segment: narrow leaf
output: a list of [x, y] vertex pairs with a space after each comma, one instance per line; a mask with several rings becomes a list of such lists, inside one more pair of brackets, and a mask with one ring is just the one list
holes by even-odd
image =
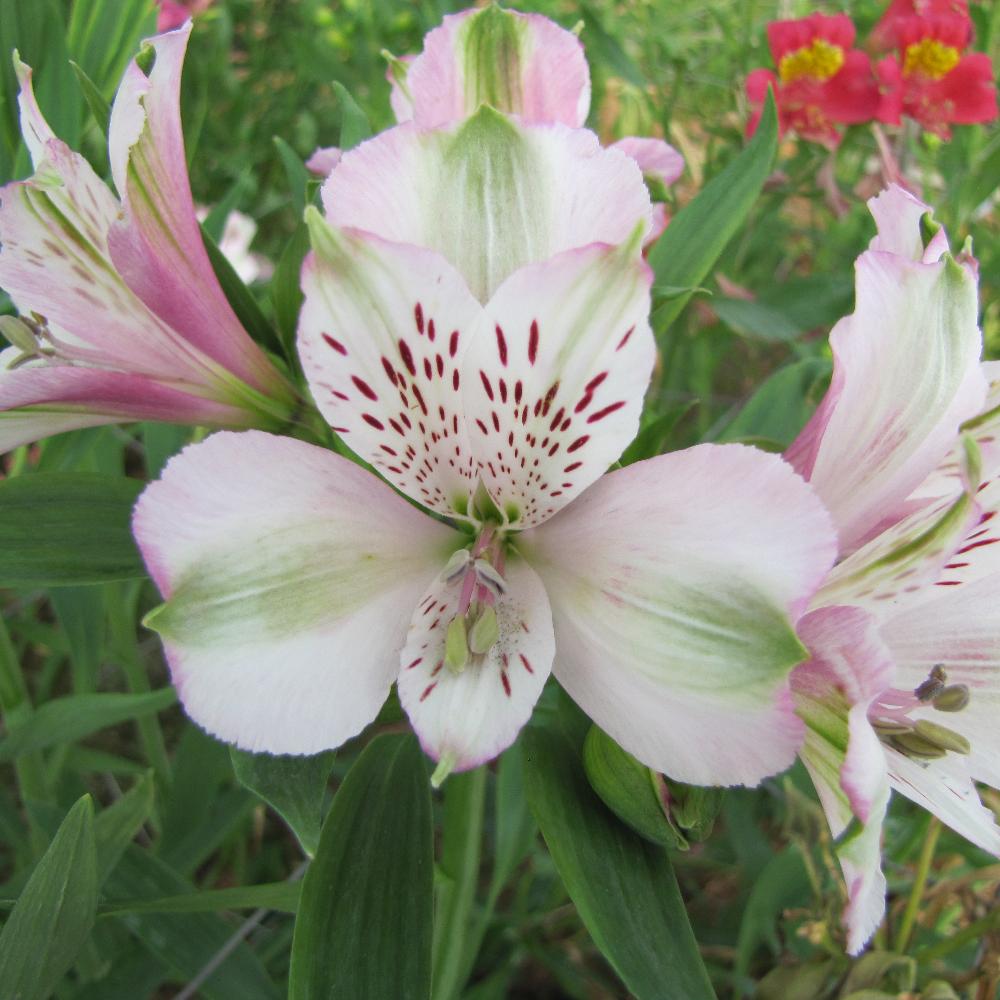
[[253, 754], [230, 747], [230, 753], [235, 774], [239, 782], [270, 805], [284, 820], [296, 836], [307, 855], [314, 856], [319, 843], [324, 798], [335, 755], [331, 752], [310, 756], [275, 756], [267, 754]]
[[100, 907], [101, 916], [115, 916], [133, 913], [199, 913], [241, 909], [266, 909], [292, 913], [297, 910], [301, 889], [301, 882], [279, 882], [234, 888], [211, 890], [151, 898], [111, 900]]
[[324, 825], [316, 857], [305, 877], [293, 940], [289, 993], [290, 1000], [323, 1000], [360, 997], [399, 1000], [426, 1000], [430, 995], [433, 862], [430, 787], [422, 755], [413, 737], [382, 735], [366, 747], [339, 790]]
[[[654, 269], [656, 286], [694, 289], [702, 283], [732, 237], [743, 224], [771, 169], [777, 146], [778, 128], [773, 98], [769, 96], [756, 132], [745, 150], [705, 186], [696, 197], [674, 216], [663, 235], [656, 242], [649, 253], [649, 264]], [[656, 324], [659, 331], [666, 329], [680, 314], [692, 293], [688, 293], [667, 300], [656, 313]]]
[[45, 703], [38, 708], [0, 742], [0, 761], [6, 761], [24, 753], [78, 740], [104, 728], [161, 711], [176, 702], [176, 693], [172, 687], [166, 687], [150, 692], [135, 694], [111, 693], [64, 696]]
[[339, 81], [334, 81], [333, 85], [341, 110], [341, 123], [340, 148], [345, 152], [358, 144], [372, 135], [372, 129], [367, 117], [346, 88]]
[[154, 784], [152, 772], [146, 772], [129, 791], [97, 815], [94, 826], [96, 845], [98, 886], [102, 885], [113, 870], [129, 845], [153, 811], [154, 801]]
[[23, 890], [0, 935], [0, 982], [4, 996], [24, 1000], [46, 1000], [74, 961], [90, 934], [97, 908], [97, 882], [92, 800], [85, 794], [71, 809]]
[[590, 788], [578, 752], [571, 739], [558, 732], [529, 727], [524, 733], [527, 797], [563, 882], [594, 942], [638, 1000], [658, 1000], [663, 997], [665, 984], [669, 984], [670, 995], [691, 1000], [714, 1000], [715, 996], [703, 965], [667, 853], [639, 837], [613, 815]]
[[103, 136], [107, 137], [109, 128], [111, 112], [111, 105], [104, 97], [97, 86], [78, 63], [71, 60], [70, 65], [75, 73], [82, 92], [91, 113]]
[[131, 510], [143, 484], [137, 480], [86, 473], [47, 473], [25, 475], [0, 481], [0, 586], [53, 586], [145, 577], [145, 570], [130, 531]]
[[301, 158], [282, 137], [274, 136], [273, 140], [285, 171], [296, 217], [301, 220], [305, 208], [306, 190], [310, 179], [310, 175]]

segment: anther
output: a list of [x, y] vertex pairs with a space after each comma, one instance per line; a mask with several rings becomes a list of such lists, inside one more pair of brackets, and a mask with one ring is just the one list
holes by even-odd
[[965, 755], [970, 754], [971, 746], [968, 740], [960, 734], [948, 728], [926, 720], [921, 720], [916, 723], [914, 734], [918, 737], [934, 743], [944, 751], [949, 751]]
[[468, 647], [474, 655], [483, 655], [489, 652], [499, 639], [499, 630], [496, 613], [493, 607], [487, 606], [482, 612], [468, 633]]
[[458, 579], [466, 569], [471, 561], [471, 557], [470, 552], [466, 549], [459, 549], [453, 553], [441, 574], [441, 579], [446, 583], [452, 583]]
[[943, 758], [946, 754], [946, 750], [929, 740], [925, 739], [913, 731], [896, 734], [890, 737], [889, 744], [906, 756], [916, 759], [924, 759], [929, 760]]
[[476, 559], [474, 565], [475, 572], [479, 583], [497, 598], [501, 597], [507, 590], [506, 582], [503, 577], [492, 564], [483, 559]]
[[963, 710], [968, 704], [970, 700], [970, 691], [967, 685], [961, 684], [955, 684], [943, 688], [933, 699], [932, 704], [935, 709], [946, 712], [957, 712]]
[[469, 656], [469, 649], [465, 619], [463, 615], [458, 615], [450, 622], [446, 634], [444, 663], [448, 670], [455, 674], [461, 673], [468, 664]]
[[914, 691], [915, 696], [921, 701], [930, 701], [944, 690], [947, 679], [947, 675], [942, 664], [935, 664], [932, 668], [927, 679], [918, 686]]

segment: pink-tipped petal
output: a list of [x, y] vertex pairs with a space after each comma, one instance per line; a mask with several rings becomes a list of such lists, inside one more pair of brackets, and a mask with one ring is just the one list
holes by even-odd
[[553, 672], [568, 692], [606, 733], [646, 764], [681, 780], [699, 784], [753, 784], [789, 765], [802, 738], [802, 727], [792, 712], [787, 680], [790, 669], [807, 655], [790, 626], [833, 562], [836, 545], [828, 516], [812, 492], [781, 459], [740, 445], [705, 445], [636, 464], [603, 477], [569, 507], [543, 525], [518, 536], [518, 546], [544, 581], [552, 608], [557, 652]]
[[189, 185], [180, 117], [180, 84], [184, 55], [191, 29], [190, 21], [183, 28], [153, 37], [148, 43], [155, 51], [155, 62], [148, 78], [135, 61], [129, 65], [114, 101], [109, 132], [109, 153], [113, 177], [126, 209], [125, 218], [111, 229], [109, 243], [113, 262], [129, 286], [152, 311], [206, 355], [254, 387], [269, 394], [284, 397], [288, 391], [276, 370], [242, 327], [216, 279], [202, 240]]
[[628, 137], [614, 143], [610, 148], [617, 149], [634, 159], [645, 177], [650, 176], [658, 180], [665, 186], [670, 187], [684, 172], [684, 159], [681, 153], [661, 139], [641, 137]]
[[495, 603], [500, 639], [486, 654], [474, 658], [457, 674], [445, 664], [445, 637], [449, 625], [458, 612], [463, 580], [448, 583], [439, 579], [429, 588], [415, 610], [400, 660], [398, 694], [426, 753], [435, 760], [447, 760], [456, 772], [469, 769], [494, 758], [511, 744], [528, 719], [550, 673], [554, 650], [551, 614], [545, 590], [537, 575], [522, 560], [513, 560], [503, 569], [507, 590]]
[[305, 165], [309, 171], [325, 178], [332, 172], [339, 163], [343, 155], [343, 151], [338, 147], [318, 147], [306, 161]]
[[123, 421], [148, 420], [216, 426], [244, 427], [249, 423], [247, 411], [188, 393], [177, 387], [165, 385], [140, 375], [69, 365], [28, 365], [9, 371], [0, 371], [0, 454], [50, 435], [73, 429]]
[[501, 286], [486, 307], [483, 328], [471, 342], [464, 366], [464, 405], [479, 474], [503, 515], [517, 528], [535, 526], [576, 497], [607, 470], [637, 433], [642, 402], [654, 361], [655, 345], [648, 323], [650, 272], [630, 249], [594, 246], [564, 253], [542, 264], [521, 268]]
[[[812, 778], [834, 837], [841, 838], [836, 849], [847, 883], [849, 901], [844, 914], [850, 954], [857, 954], [874, 932], [884, 916], [886, 883], [880, 864], [881, 830], [890, 796], [885, 751], [868, 718], [869, 705], [893, 682], [894, 666], [890, 652], [880, 638], [875, 619], [857, 607], [829, 606], [809, 614], [799, 623], [798, 632], [812, 656], [792, 672], [792, 687], [797, 711], [807, 727], [800, 755]], [[855, 816], [861, 825], [857, 833], [844, 835]]]
[[132, 526], [147, 565], [166, 602], [147, 619], [162, 636], [175, 685], [188, 715], [210, 733], [254, 752], [308, 754], [334, 747], [359, 732], [378, 712], [397, 673], [409, 615], [458, 536], [416, 510], [368, 472], [334, 453], [291, 439], [256, 432], [222, 433], [185, 449], [140, 496]]
[[[971, 269], [946, 256], [934, 262], [912, 260], [917, 240], [900, 232], [901, 223], [883, 238], [891, 250], [868, 250], [857, 262], [857, 302], [854, 314], [839, 322], [830, 337], [835, 359], [834, 377], [825, 400], [788, 453], [788, 458], [813, 485], [835, 518], [843, 553], [850, 552], [895, 513], [906, 498], [948, 453], [961, 423], [979, 412], [986, 390], [979, 364], [981, 337], [977, 324], [976, 282]], [[905, 223], [913, 230], [920, 225], [916, 214], [907, 210]]]
[[305, 298], [299, 321], [298, 344], [303, 367], [319, 409], [348, 445], [414, 500], [439, 512], [465, 514], [476, 485], [475, 469], [463, 412], [462, 393], [462, 358], [483, 312], [457, 273], [438, 253], [392, 244], [363, 233], [338, 231], [311, 210], [308, 216], [314, 250], [305, 263], [301, 280]]
[[522, 125], [486, 107], [454, 128], [423, 132], [410, 123], [391, 129], [346, 153], [323, 187], [323, 200], [328, 220], [334, 225], [361, 229], [392, 241], [439, 250], [464, 276], [473, 294], [484, 304], [505, 279], [524, 264], [543, 261], [560, 252], [598, 242], [618, 245], [651, 225], [650, 200], [636, 163], [618, 151], [601, 149], [595, 134], [558, 125]]
[[484, 103], [504, 112], [516, 114], [527, 122], [542, 123], [561, 122], [576, 128], [585, 122], [590, 102], [590, 77], [582, 46], [576, 36], [543, 16], [502, 9], [495, 5], [444, 17], [443, 24], [426, 35], [423, 52], [409, 62], [404, 83], [393, 82], [393, 107], [399, 122], [414, 120], [423, 127], [433, 128], [454, 123], [474, 113]]

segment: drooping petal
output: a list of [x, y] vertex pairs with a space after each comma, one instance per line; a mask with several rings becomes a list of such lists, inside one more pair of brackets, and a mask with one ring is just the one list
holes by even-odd
[[78, 428], [125, 421], [150, 420], [213, 426], [245, 427], [253, 422], [250, 414], [245, 410], [191, 394], [140, 375], [69, 365], [31, 365], [0, 373], [0, 454], [50, 435]]
[[445, 663], [445, 643], [448, 626], [459, 610], [462, 579], [449, 583], [440, 579], [433, 583], [415, 610], [400, 661], [399, 696], [426, 753], [458, 772], [491, 760], [510, 745], [529, 718], [550, 672], [555, 647], [548, 599], [539, 577], [521, 560], [514, 559], [503, 570], [508, 590], [497, 600], [495, 610], [501, 637], [488, 653], [472, 659], [460, 673], [453, 673]]
[[442, 253], [464, 276], [473, 294], [484, 304], [503, 280], [523, 265], [548, 259], [557, 253], [597, 242], [618, 244], [651, 225], [650, 200], [636, 163], [616, 150], [603, 150], [594, 134], [560, 125], [521, 125], [486, 107], [456, 127], [424, 132], [410, 123], [391, 129], [348, 152], [322, 188], [327, 219], [336, 226], [358, 228], [393, 241], [432, 248]]
[[645, 176], [653, 176], [665, 186], [673, 184], [682, 174], [684, 169], [684, 159], [681, 153], [660, 138], [628, 137], [614, 143], [610, 148], [617, 149], [634, 159]]
[[502, 514], [517, 528], [535, 526], [578, 495], [607, 470], [637, 433], [643, 396], [652, 370], [656, 347], [648, 324], [650, 273], [632, 249], [596, 245], [562, 254], [542, 264], [521, 268], [501, 286], [486, 307], [484, 328], [472, 341], [465, 359], [463, 400], [479, 474]]
[[[854, 314], [839, 322], [830, 337], [835, 359], [833, 382], [822, 404], [786, 456], [813, 485], [833, 515], [839, 531], [842, 552], [850, 552], [881, 523], [897, 515], [899, 505], [950, 450], [961, 422], [978, 413], [986, 390], [979, 364], [981, 337], [977, 324], [976, 284], [971, 269], [946, 256], [936, 263], [918, 262], [897, 253], [868, 250], [857, 262], [857, 302]], [[903, 239], [897, 234], [891, 238], [897, 246]]]
[[993, 812], [982, 804], [970, 773], [970, 762], [959, 756], [950, 754], [943, 758], [926, 762], [914, 761], [889, 749], [888, 754], [889, 779], [893, 788], [932, 813], [953, 830], [975, 845], [1000, 857], [1000, 831]]
[[162, 636], [175, 685], [188, 715], [208, 732], [251, 751], [310, 754], [341, 744], [375, 717], [397, 673], [409, 615], [459, 536], [413, 508], [368, 472], [328, 450], [260, 432], [222, 433], [185, 449], [143, 493], [135, 510], [133, 529], [149, 570], [167, 602], [147, 619]]
[[836, 545], [828, 516], [807, 486], [778, 457], [739, 445], [705, 445], [634, 464], [605, 476], [571, 505], [540, 527], [518, 535], [518, 547], [543, 579], [552, 608], [557, 654], [553, 670], [562, 685], [600, 727], [645, 764], [678, 779], [698, 784], [753, 784], [791, 763], [803, 732], [791, 709], [787, 674], [806, 654], [790, 626], [832, 563]]
[[[880, 847], [881, 831], [890, 796], [885, 751], [867, 717], [871, 702], [892, 683], [894, 667], [891, 655], [879, 636], [875, 619], [857, 607], [829, 606], [809, 614], [799, 623], [798, 632], [812, 656], [793, 671], [791, 681], [796, 710], [807, 726], [800, 756], [809, 771], [835, 838], [840, 838], [836, 848], [848, 888], [849, 901], [843, 917], [848, 929], [848, 951], [856, 955], [875, 931], [884, 914], [886, 883], [881, 867]], [[855, 832], [848, 829], [855, 817], [861, 825]]]
[[313, 173], [324, 177], [328, 176], [339, 163], [343, 155], [343, 151], [338, 147], [318, 147], [305, 162], [307, 169]]
[[456, 271], [436, 252], [389, 243], [364, 233], [340, 231], [330, 226], [312, 209], [308, 216], [313, 248], [303, 267], [302, 282], [305, 299], [299, 321], [298, 344], [304, 370], [320, 410], [349, 446], [413, 499], [438, 512], [465, 514], [476, 485], [475, 470], [462, 407], [462, 358], [483, 312]]
[[156, 36], [148, 42], [155, 52], [155, 62], [148, 77], [134, 60], [127, 69], [114, 102], [109, 131], [109, 156], [114, 179], [127, 215], [109, 234], [113, 263], [132, 289], [155, 314], [205, 354], [257, 389], [283, 399], [289, 392], [275, 368], [243, 329], [217, 281], [203, 243], [190, 190], [180, 118], [180, 83], [184, 55], [191, 29], [191, 22], [177, 30]]
[[532, 123], [560, 122], [576, 128], [585, 122], [590, 100], [590, 77], [582, 46], [576, 36], [543, 16], [506, 10], [496, 5], [444, 17], [442, 25], [426, 35], [423, 52], [409, 62], [404, 81], [393, 80], [393, 107], [399, 122], [415, 120], [418, 125], [432, 129], [458, 121], [474, 113], [483, 103]]

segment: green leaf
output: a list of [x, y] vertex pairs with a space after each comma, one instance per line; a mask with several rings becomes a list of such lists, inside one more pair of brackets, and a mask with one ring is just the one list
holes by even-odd
[[301, 889], [301, 882], [279, 882], [232, 888], [201, 891], [151, 898], [109, 900], [99, 908], [102, 916], [116, 916], [133, 913], [199, 913], [241, 909], [264, 909], [294, 913], [298, 906]]
[[172, 705], [177, 700], [173, 687], [165, 687], [148, 693], [130, 694], [114, 693], [73, 695], [55, 699], [40, 706], [0, 742], [0, 761], [6, 761], [25, 753], [59, 744], [76, 741], [97, 731], [126, 721], [158, 712]]
[[715, 995], [703, 965], [667, 853], [621, 824], [590, 788], [574, 743], [560, 732], [529, 727], [523, 735], [528, 799], [562, 880], [597, 946], [638, 1000], [662, 1000], [665, 984], [670, 984], [671, 995], [689, 1000], [714, 1000]]
[[415, 740], [411, 736], [381, 735], [367, 746], [343, 782], [324, 825], [316, 857], [305, 876], [293, 940], [289, 992], [289, 1000], [327, 1000], [331, 998], [383, 998], [387, 1000], [425, 1000], [430, 996], [433, 862], [430, 788], [423, 757]]
[[266, 754], [253, 754], [230, 747], [230, 754], [234, 771], [241, 784], [265, 801], [281, 816], [296, 836], [307, 855], [313, 858], [319, 844], [325, 794], [335, 755], [332, 751], [312, 756], [277, 756]]
[[301, 219], [305, 208], [307, 186], [311, 176], [300, 157], [285, 140], [275, 135], [273, 140], [286, 174], [295, 214], [297, 219]]
[[90, 934], [97, 909], [97, 878], [92, 800], [85, 794], [70, 810], [24, 888], [0, 935], [0, 982], [4, 996], [24, 1000], [46, 1000], [74, 961]]
[[73, 675], [73, 690], [78, 694], [94, 690], [104, 650], [106, 628], [105, 613], [105, 588], [94, 586], [81, 586], [68, 588], [52, 588], [50, 592], [51, 603], [68, 641]]
[[[650, 250], [648, 261], [655, 274], [655, 285], [678, 288], [695, 288], [701, 284], [733, 236], [745, 220], [771, 170], [777, 146], [778, 128], [773, 98], [769, 96], [756, 132], [745, 150], [705, 186], [698, 195], [674, 216], [666, 230]], [[656, 324], [659, 331], [666, 329], [678, 316], [690, 298], [689, 293], [668, 300], [656, 312]]]
[[108, 135], [111, 112], [111, 107], [109, 102], [101, 93], [97, 86], [90, 77], [78, 63], [70, 60], [70, 65], [75, 73], [82, 92], [91, 113], [103, 136]]
[[353, 148], [373, 134], [368, 118], [346, 88], [339, 81], [334, 81], [333, 85], [341, 110], [341, 123], [340, 148], [345, 152]]
[[691, 401], [681, 401], [670, 405], [639, 430], [638, 434], [619, 459], [620, 465], [625, 466], [660, 454], [664, 451], [671, 433], [682, 418], [689, 413], [695, 404]]
[[282, 253], [270, 283], [270, 294], [274, 316], [286, 357], [295, 359], [295, 340], [300, 309], [304, 298], [300, 286], [300, 274], [303, 261], [310, 248], [309, 232], [304, 222], [298, 227]]
[[760, 340], [788, 342], [794, 341], [801, 332], [800, 328], [778, 310], [760, 301], [716, 296], [711, 300], [711, 307], [721, 321], [739, 334]]
[[25, 475], [0, 481], [0, 587], [70, 585], [143, 577], [146, 572], [130, 531], [131, 510], [143, 484], [136, 480], [86, 473], [48, 473]]
[[146, 772], [133, 786], [130, 790], [97, 815], [94, 825], [97, 856], [97, 869], [98, 887], [102, 886], [121, 858], [128, 846], [152, 813], [154, 805], [154, 782], [152, 772]]
[[810, 417], [827, 382], [831, 369], [830, 361], [820, 358], [808, 358], [787, 366], [765, 380], [720, 435], [719, 440], [723, 442], [758, 438], [776, 442], [784, 448], [791, 443]]
[[202, 239], [215, 275], [229, 303], [240, 322], [253, 339], [265, 349], [281, 352], [281, 345], [276, 333], [254, 296], [246, 286], [203, 225], [202, 230]]

